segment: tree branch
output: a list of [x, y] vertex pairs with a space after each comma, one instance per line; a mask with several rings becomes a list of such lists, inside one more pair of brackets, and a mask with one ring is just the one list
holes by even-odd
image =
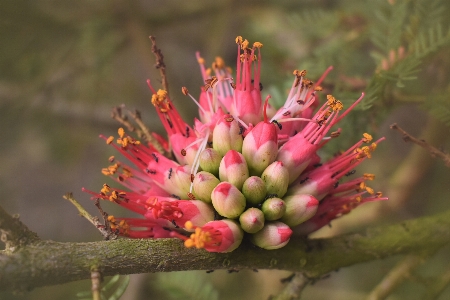
[[21, 247], [39, 240], [39, 237], [20, 221], [18, 215], [12, 216], [5, 211], [1, 206], [0, 209], [0, 231], [1, 241], [5, 243], [5, 252], [9, 254], [15, 252]]
[[0, 255], [0, 290], [20, 290], [90, 278], [91, 266], [96, 265], [103, 276], [123, 274], [188, 270], [233, 269], [280, 269], [301, 272], [309, 278], [317, 278], [339, 268], [399, 254], [435, 251], [450, 241], [450, 211], [435, 215], [407, 221], [394, 225], [371, 228], [364, 232], [347, 234], [327, 239], [293, 240], [285, 247], [279, 250], [267, 251], [245, 243], [233, 252], [220, 254], [207, 252], [202, 250], [184, 248], [182, 241], [175, 239], [150, 239], [134, 240], [124, 239], [85, 243], [65, 243], [50, 241], [40, 241], [23, 248], [11, 255]]

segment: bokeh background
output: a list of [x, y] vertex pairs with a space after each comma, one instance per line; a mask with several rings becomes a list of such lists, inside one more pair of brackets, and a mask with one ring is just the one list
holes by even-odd
[[[326, 157], [353, 144], [364, 131], [369, 130], [375, 137], [386, 136], [373, 158], [358, 169], [358, 173], [371, 172], [378, 176], [372, 186], [392, 198], [387, 202], [367, 204], [314, 235], [329, 236], [383, 223], [389, 224], [450, 208], [450, 170], [423, 150], [404, 142], [399, 134], [389, 130], [389, 124], [396, 122], [410, 133], [421, 137], [442, 150], [449, 150], [450, 101], [448, 17], [450, 3], [446, 1], [343, 0], [289, 1], [226, 0], [206, 1], [152, 0], [0, 0], [0, 7], [0, 205], [10, 213], [19, 214], [22, 221], [42, 238], [60, 241], [93, 241], [102, 240], [96, 229], [78, 215], [76, 209], [61, 196], [72, 191], [76, 199], [94, 215], [96, 210], [89, 196], [81, 192], [81, 187], [97, 190], [108, 180], [100, 172], [113, 152], [97, 135], [115, 135], [118, 125], [110, 116], [112, 107], [124, 104], [130, 110], [139, 109], [144, 121], [153, 131], [163, 134], [152, 105], [145, 79], [150, 78], [155, 86], [159, 87], [160, 74], [155, 68], [149, 35], [156, 36], [158, 45], [164, 53], [171, 96], [185, 120], [192, 120], [196, 113], [195, 105], [182, 95], [180, 87], [185, 86], [196, 96], [202, 81], [195, 56], [197, 50], [210, 63], [219, 54], [232, 68], [235, 64], [236, 35], [263, 43], [263, 96], [271, 94], [275, 104], [281, 104], [291, 83], [293, 69], [307, 69], [309, 78], [315, 80], [331, 64], [335, 68], [324, 83], [325, 93], [331, 92], [346, 104], [356, 100], [361, 91], [367, 90], [370, 109], [356, 111], [342, 124], [343, 134], [321, 153]], [[122, 299], [217, 299], [265, 299], [281, 290], [280, 279], [289, 276], [289, 272], [241, 270], [238, 274], [224, 271], [133, 275]], [[394, 257], [342, 269], [304, 290], [304, 299], [363, 299], [401, 257]], [[448, 247], [424, 263], [389, 299], [420, 299], [429, 282], [450, 267]], [[91, 289], [89, 280], [38, 289], [22, 294], [0, 293], [0, 299], [82, 299], [77, 293]], [[413, 57], [420, 48], [422, 56], [403, 64], [400, 47], [404, 47], [406, 57]], [[127, 213], [105, 203], [104, 208], [110, 213]], [[107, 293], [112, 294], [127, 278], [121, 278]], [[448, 287], [439, 299], [450, 299]]]

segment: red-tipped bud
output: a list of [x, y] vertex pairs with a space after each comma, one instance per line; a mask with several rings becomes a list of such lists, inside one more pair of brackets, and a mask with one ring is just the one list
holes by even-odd
[[235, 186], [228, 182], [222, 182], [215, 187], [211, 195], [212, 199], [212, 203], [216, 211], [222, 216], [232, 219], [236, 218], [244, 211], [246, 204], [246, 200], [244, 196]]
[[266, 168], [261, 176], [261, 177], [265, 183], [268, 194], [275, 194], [281, 198], [286, 194], [289, 182], [289, 174], [287, 168], [285, 168], [282, 162], [275, 161]]
[[[224, 219], [225, 220], [212, 221], [205, 224], [204, 226], [195, 228], [194, 232], [189, 238], [185, 240], [185, 246], [189, 248], [191, 247], [202, 248], [210, 252], [215, 252], [224, 253], [233, 251], [241, 244], [243, 237], [243, 231], [235, 221]], [[188, 222], [186, 224], [187, 229], [191, 229], [195, 227], [192, 223]]]
[[298, 225], [306, 221], [312, 217], [316, 214], [319, 202], [316, 198], [310, 195], [304, 194], [283, 197], [286, 204], [286, 211], [284, 215], [281, 219], [286, 224], [291, 227]]
[[219, 171], [219, 176], [221, 181], [225, 181], [229, 182], [235, 186], [239, 189], [241, 189], [245, 181], [249, 177], [249, 173], [246, 161], [242, 154], [234, 150], [229, 150], [225, 155], [222, 160], [220, 164]]
[[226, 154], [230, 150], [235, 150], [240, 152], [242, 149], [243, 139], [241, 133], [241, 129], [238, 123], [234, 119], [231, 115], [226, 115], [221, 119], [220, 119], [214, 128], [213, 135], [213, 149], [217, 151], [222, 156]]
[[264, 249], [270, 250], [282, 248], [284, 246], [288, 243], [292, 234], [292, 230], [285, 224], [281, 222], [276, 221], [274, 222], [267, 222], [263, 229], [252, 235], [251, 240], [253, 244]]
[[200, 153], [199, 164], [201, 168], [201, 169], [214, 175], [217, 176], [219, 175], [219, 168], [222, 157], [218, 152], [211, 148], [207, 148]]
[[278, 198], [270, 198], [265, 201], [264, 202], [261, 208], [261, 209], [264, 214], [265, 219], [268, 221], [272, 221], [280, 219], [285, 213], [286, 209], [286, 207], [285, 203], [282, 199]]
[[255, 233], [262, 229], [264, 225], [265, 220], [263, 212], [259, 209], [255, 208], [249, 208], [244, 212], [240, 215], [239, 220], [241, 227], [245, 232], [250, 233]]
[[243, 142], [242, 152], [249, 166], [250, 174], [260, 176], [265, 169], [274, 161], [278, 153], [278, 145], [277, 130], [274, 124], [264, 122], [260, 122], [247, 134]]
[[244, 183], [242, 188], [242, 192], [246, 199], [249, 205], [255, 206], [261, 203], [264, 199], [266, 194], [267, 194], [267, 190], [265, 184], [265, 183], [260, 177], [254, 176], [250, 176]]
[[193, 186], [194, 192], [197, 198], [198, 199], [203, 201], [207, 203], [211, 203], [212, 199], [211, 198], [211, 194], [213, 190], [220, 182], [214, 175], [208, 172], [202, 171], [198, 173], [197, 173], [195, 177], [193, 182]]

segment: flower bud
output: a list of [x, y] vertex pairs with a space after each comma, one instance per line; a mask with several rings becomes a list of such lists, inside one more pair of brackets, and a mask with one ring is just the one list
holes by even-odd
[[211, 205], [205, 203], [199, 200], [178, 200], [178, 207], [182, 210], [183, 216], [176, 222], [182, 225], [187, 221], [191, 221], [195, 226], [202, 226], [207, 223], [214, 220], [214, 211]]
[[255, 206], [262, 202], [264, 200], [266, 193], [267, 195], [267, 190], [265, 184], [265, 183], [260, 177], [254, 176], [250, 176], [244, 183], [242, 188], [242, 192], [246, 199], [249, 205]]
[[264, 170], [273, 162], [274, 162], [278, 152], [278, 145], [277, 130], [274, 124], [263, 122], [258, 123], [246, 136], [243, 142], [242, 153], [248, 163], [250, 174], [260, 176]]
[[262, 229], [264, 225], [265, 220], [263, 212], [259, 209], [255, 208], [249, 208], [244, 212], [240, 215], [239, 220], [241, 227], [245, 232], [250, 233], [255, 233]]
[[222, 157], [218, 152], [211, 148], [207, 148], [200, 153], [199, 164], [202, 170], [210, 173], [216, 176], [220, 175], [219, 174], [219, 168]]
[[217, 151], [222, 156], [226, 154], [230, 150], [235, 150], [239, 152], [242, 150], [243, 139], [241, 134], [241, 129], [238, 123], [233, 118], [231, 115], [224, 115], [223, 119], [220, 119], [214, 128], [213, 133], [213, 149]]
[[235, 221], [224, 219], [222, 220], [212, 221], [205, 224], [204, 226], [195, 228], [190, 221], [186, 223], [188, 229], [196, 228], [190, 237], [185, 240], [185, 246], [189, 248], [191, 247], [202, 248], [210, 252], [216, 252], [221, 253], [230, 252], [236, 249], [241, 244], [243, 237], [243, 232], [239, 225]]
[[265, 201], [264, 202], [261, 208], [261, 209], [264, 214], [265, 219], [269, 221], [273, 221], [279, 219], [284, 215], [286, 210], [286, 206], [283, 200], [279, 198], [270, 198]]
[[264, 249], [270, 250], [282, 248], [284, 246], [289, 242], [290, 237], [292, 234], [292, 230], [285, 224], [276, 220], [275, 222], [270, 222], [266, 223], [262, 230], [259, 231], [251, 236], [251, 240], [253, 244]]
[[306, 221], [312, 217], [316, 214], [319, 202], [316, 198], [310, 195], [304, 194], [296, 194], [298, 195], [289, 196], [284, 198], [286, 205], [286, 211], [284, 215], [281, 219], [284, 223], [291, 227], [298, 225]]
[[194, 179], [193, 183], [193, 187], [195, 195], [198, 199], [203, 201], [207, 203], [211, 203], [211, 194], [213, 190], [220, 182], [214, 175], [208, 172], [202, 171], [198, 173], [197, 173]]
[[241, 153], [234, 150], [229, 150], [225, 155], [222, 160], [220, 164], [219, 171], [219, 176], [221, 181], [225, 181], [229, 182], [235, 186], [239, 189], [241, 189], [245, 181], [249, 177], [249, 173], [246, 161]]
[[236, 218], [244, 211], [246, 204], [246, 200], [244, 196], [235, 186], [228, 182], [222, 182], [214, 188], [211, 195], [212, 199], [212, 203], [215, 209], [220, 215], [231, 219]]
[[265, 183], [268, 194], [275, 194], [280, 198], [284, 196], [287, 191], [288, 186], [289, 182], [289, 174], [287, 168], [285, 168], [282, 162], [275, 161], [266, 168], [261, 176], [261, 177]]

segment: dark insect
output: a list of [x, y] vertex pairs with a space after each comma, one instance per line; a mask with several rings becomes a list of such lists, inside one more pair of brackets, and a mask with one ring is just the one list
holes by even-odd
[[241, 126], [239, 126], [239, 135], [242, 135], [244, 131], [244, 128]]
[[175, 227], [175, 228], [179, 228], [180, 227], [176, 224], [175, 220], [172, 219], [171, 222]]
[[145, 169], [145, 171], [149, 174], [155, 175], [156, 174], [156, 170], [150, 169]]
[[349, 172], [345, 174], [345, 176], [349, 176], [355, 174], [356, 170], [351, 170], [353, 171], [349, 171]]
[[180, 199], [182, 198], [177, 195], [173, 194], [170, 196], [179, 200], [182, 200]]
[[159, 161], [159, 160], [158, 156], [154, 153], [152, 153], [152, 155], [156, 163], [160, 162]]
[[172, 174], [173, 170], [171, 167], [169, 170], [168, 177], [168, 179], [171, 179]]
[[312, 165], [316, 168], [322, 166], [322, 164], [320, 163]]
[[311, 178], [307, 177], [303, 178], [305, 179], [300, 180], [300, 184], [302, 184]]
[[272, 123], [275, 123], [277, 125], [280, 130], [282, 130], [282, 125], [280, 123], [275, 120], [273, 120]]
[[189, 137], [190, 133], [189, 135], [190, 130], [188, 126], [186, 126], [186, 137]]
[[338, 181], [334, 184], [334, 188], [337, 188], [339, 185], [339, 181]]
[[214, 270], [207, 270], [206, 273], [209, 273], [207, 274], [214, 272]]
[[[259, 88], [261, 92], [263, 90], [263, 86], [261, 82], [259, 82]], [[251, 81], [252, 85], [254, 83], [254, 79], [252, 79]]]
[[279, 196], [276, 194], [269, 194], [265, 197], [264, 201], [265, 200], [272, 198], [276, 198]]

